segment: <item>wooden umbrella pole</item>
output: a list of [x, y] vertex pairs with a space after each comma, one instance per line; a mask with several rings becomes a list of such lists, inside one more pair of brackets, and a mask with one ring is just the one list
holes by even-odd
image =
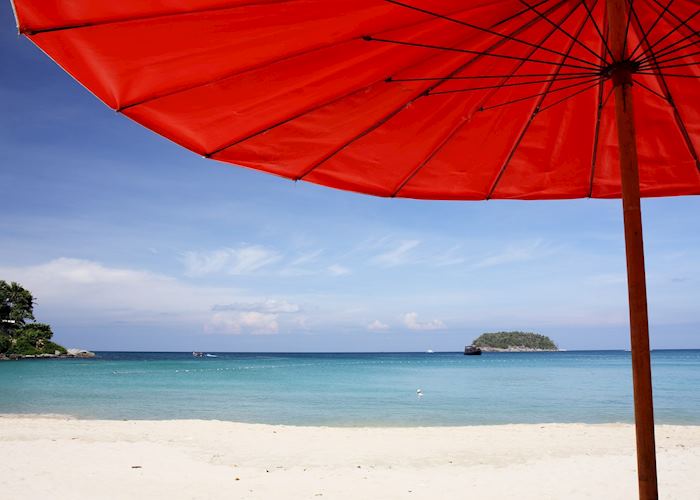
[[616, 120], [618, 136], [627, 266], [635, 418], [639, 495], [642, 500], [658, 500], [653, 409], [646, 286], [640, 199], [640, 192], [632, 93], [632, 69], [626, 63], [625, 44], [627, 16], [626, 0], [607, 0], [607, 4], [611, 49], [618, 63], [613, 63], [612, 78], [614, 87]]

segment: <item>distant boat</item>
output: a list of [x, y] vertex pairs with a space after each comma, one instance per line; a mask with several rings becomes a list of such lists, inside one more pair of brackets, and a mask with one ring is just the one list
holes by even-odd
[[212, 354], [207, 354], [209, 353], [205, 354], [205, 357], [216, 358], [219, 356]]
[[464, 355], [481, 355], [482, 353], [481, 349], [472, 345], [468, 345], [470, 346], [465, 346], [464, 351]]
[[431, 349], [429, 349], [425, 352], [431, 354], [435, 352]]
[[203, 352], [199, 352], [193, 351], [192, 354], [193, 357], [198, 357], [196, 358], [204, 357], [204, 353]]

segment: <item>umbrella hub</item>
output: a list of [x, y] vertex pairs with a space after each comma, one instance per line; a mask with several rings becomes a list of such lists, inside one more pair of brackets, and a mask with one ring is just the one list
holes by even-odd
[[638, 72], [640, 67], [639, 62], [632, 60], [622, 60], [611, 63], [600, 72], [607, 78], [612, 78], [614, 85], [631, 84], [632, 82], [632, 74]]

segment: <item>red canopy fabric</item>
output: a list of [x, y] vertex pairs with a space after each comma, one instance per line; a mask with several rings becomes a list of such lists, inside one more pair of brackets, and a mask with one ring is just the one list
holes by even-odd
[[[604, 1], [594, 0], [332, 0], [122, 0], [113, 3], [90, 0], [14, 0], [19, 30], [106, 104], [148, 128], [201, 155], [294, 179], [380, 196], [466, 200], [496, 198], [543, 199], [621, 196], [614, 108], [608, 71], [613, 63], [605, 42], [607, 27]], [[700, 129], [698, 47], [699, 12], [695, 0], [644, 0], [635, 2], [627, 23], [642, 197], [700, 194]]]

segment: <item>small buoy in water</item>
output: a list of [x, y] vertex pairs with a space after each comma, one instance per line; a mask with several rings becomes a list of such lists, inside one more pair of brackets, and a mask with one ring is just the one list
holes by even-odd
[[420, 388], [416, 390], [416, 394], [417, 392], [418, 397], [422, 397], [423, 396], [423, 392]]

